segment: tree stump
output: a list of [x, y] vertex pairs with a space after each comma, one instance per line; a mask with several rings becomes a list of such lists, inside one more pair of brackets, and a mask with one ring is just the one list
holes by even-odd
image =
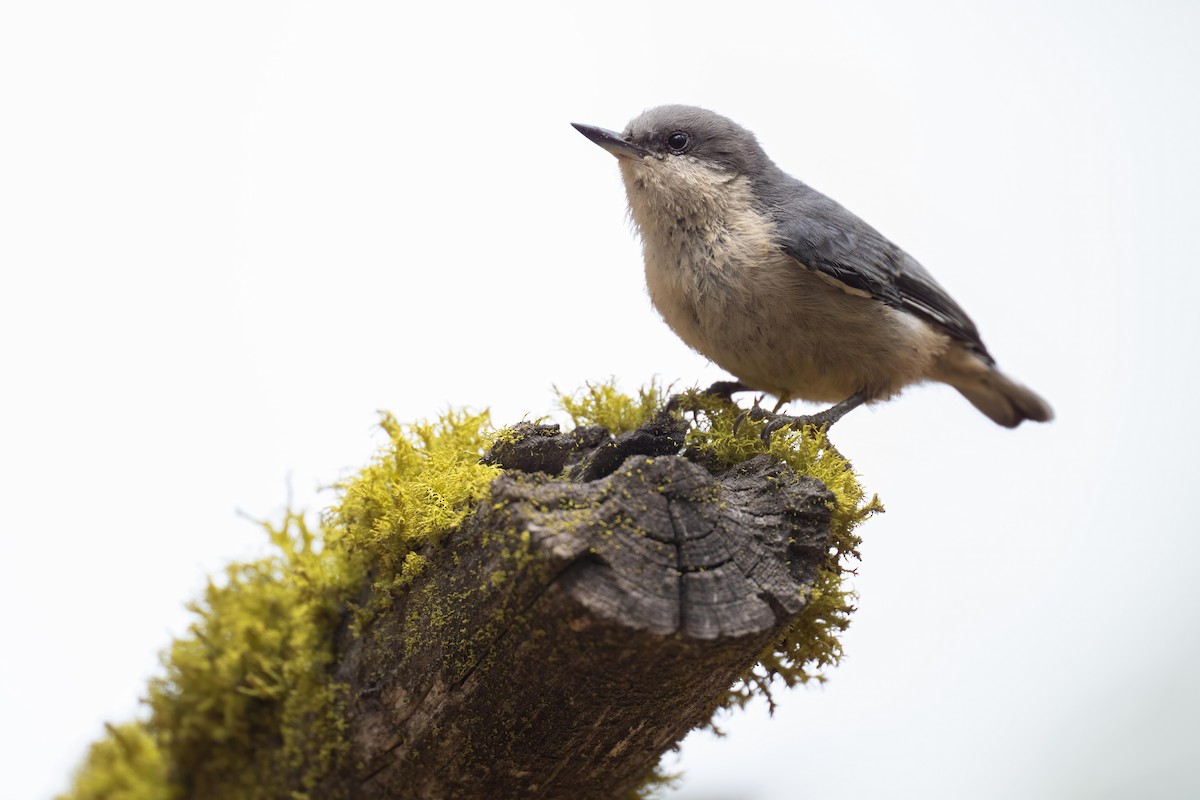
[[678, 454], [678, 437], [670, 430], [611, 441], [601, 429], [581, 429], [567, 436], [551, 426], [524, 425], [515, 439], [497, 447], [491, 456], [508, 468], [491, 486], [491, 496], [464, 525], [422, 552], [427, 562], [397, 603], [375, 615], [357, 637], [345, 632], [337, 678], [350, 686], [348, 726], [353, 773], [334, 777], [326, 788], [362, 798], [614, 798], [629, 794], [650, 774], [664, 752], [709, 718], [734, 684], [799, 613], [829, 549], [829, 492], [815, 479], [795, 475], [787, 466], [762, 455], [718, 475]]

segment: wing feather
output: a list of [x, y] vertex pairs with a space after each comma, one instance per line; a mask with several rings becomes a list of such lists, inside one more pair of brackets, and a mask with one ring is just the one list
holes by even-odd
[[787, 203], [775, 206], [776, 223], [782, 250], [804, 268], [820, 272], [853, 294], [866, 294], [889, 305], [920, 317], [992, 361], [973, 322], [966, 313], [916, 260], [840, 204], [797, 181], [804, 191], [790, 193]]

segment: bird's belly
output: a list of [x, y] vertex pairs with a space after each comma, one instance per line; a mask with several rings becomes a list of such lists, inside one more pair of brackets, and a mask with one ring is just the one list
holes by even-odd
[[647, 251], [646, 270], [650, 298], [667, 323], [683, 341], [752, 388], [783, 398], [835, 403], [861, 391], [872, 399], [889, 397], [904, 386], [927, 378], [936, 358], [947, 346], [947, 338], [917, 318], [868, 297], [852, 295], [783, 255], [720, 267], [690, 259], [659, 260]]

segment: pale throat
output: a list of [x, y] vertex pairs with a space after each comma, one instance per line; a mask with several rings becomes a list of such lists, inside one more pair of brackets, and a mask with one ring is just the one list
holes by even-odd
[[710, 167], [691, 160], [675, 159], [667, 162], [652, 160], [635, 161], [623, 159], [620, 164], [627, 192], [631, 217], [639, 229], [648, 261], [667, 257], [685, 263], [705, 262], [718, 268], [761, 257], [772, 249], [773, 227], [756, 209], [749, 181], [746, 177]]
[[639, 225], [669, 225], [703, 228], [720, 224], [726, 217], [750, 210], [752, 199], [747, 180], [738, 176], [691, 160], [677, 159], [662, 161], [648, 158], [643, 160], [623, 159], [620, 163], [632, 214]]

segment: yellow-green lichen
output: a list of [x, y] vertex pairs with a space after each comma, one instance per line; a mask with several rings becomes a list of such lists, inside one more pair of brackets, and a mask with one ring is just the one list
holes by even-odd
[[[396, 642], [406, 658], [419, 651], [438, 653], [448, 681], [458, 680], [479, 664], [500, 631], [517, 623], [520, 613], [512, 608], [510, 597], [528, 583], [513, 579], [520, 574], [526, 578], [531, 570], [548, 570], [550, 563], [534, 554], [529, 530], [508, 529], [482, 530], [482, 537], [467, 543], [473, 553], [453, 551], [454, 569], [416, 588], [417, 595], [408, 605], [402, 641]], [[470, 557], [485, 550], [492, 552], [496, 559]], [[546, 578], [528, 579], [538, 586]]]

